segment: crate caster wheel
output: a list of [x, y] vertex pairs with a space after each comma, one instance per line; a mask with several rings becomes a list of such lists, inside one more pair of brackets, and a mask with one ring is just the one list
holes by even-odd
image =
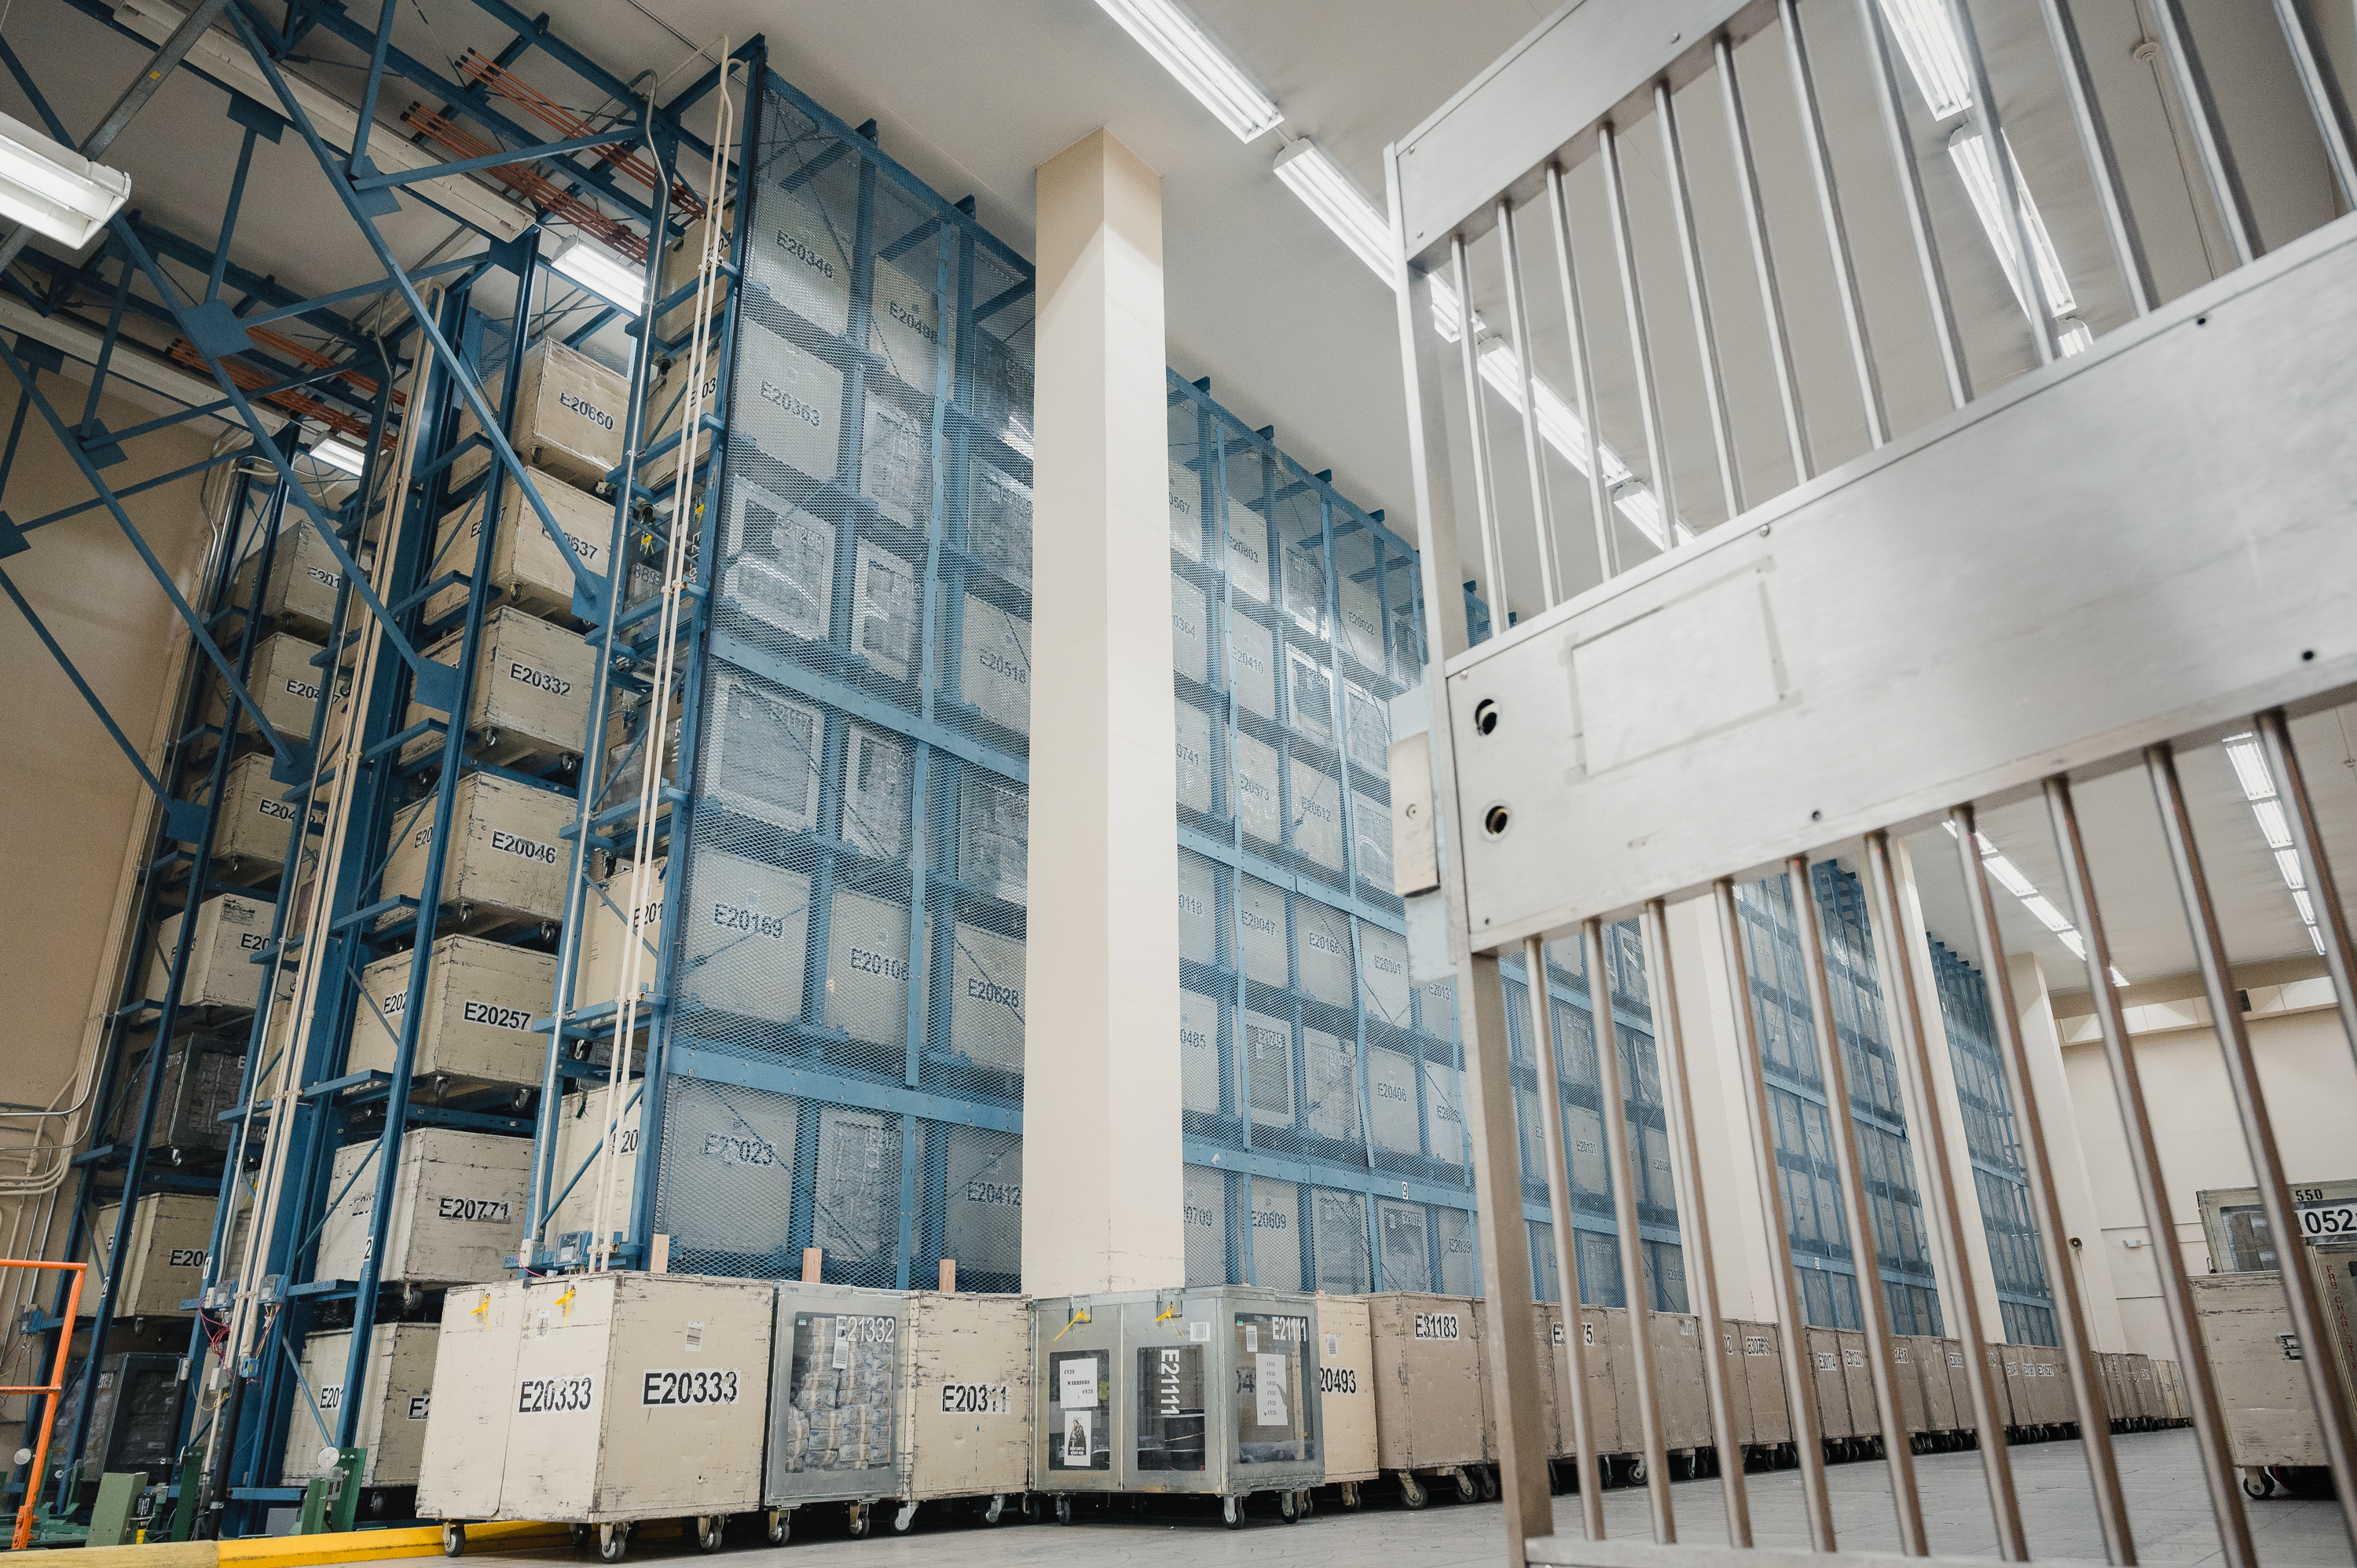
[[869, 1510], [866, 1505], [856, 1502], [848, 1504], [847, 1532], [851, 1539], [864, 1539], [869, 1532], [870, 1524]]
[[1246, 1517], [1243, 1499], [1235, 1497], [1222, 1498], [1222, 1517], [1225, 1526], [1232, 1530], [1243, 1528]]
[[1631, 1486], [1646, 1485], [1648, 1478], [1648, 1467], [1646, 1458], [1641, 1455], [1632, 1455], [1627, 1461], [1624, 1475], [1625, 1483]]
[[1459, 1501], [1472, 1502], [1480, 1493], [1480, 1486], [1469, 1469], [1460, 1466], [1452, 1471]]
[[630, 1526], [625, 1522], [605, 1524], [598, 1527], [598, 1554], [601, 1561], [609, 1564], [620, 1562], [627, 1552], [630, 1536]]
[[1482, 1466], [1477, 1472], [1480, 1487], [1483, 1500], [1493, 1501], [1499, 1498], [1501, 1490], [1500, 1481], [1495, 1471], [1487, 1466]]
[[784, 1544], [791, 1535], [791, 1510], [773, 1509], [767, 1512], [766, 1539], [772, 1546]]
[[1019, 1498], [1019, 1510], [1026, 1522], [1035, 1522], [1039, 1516], [1039, 1507], [1038, 1499], [1031, 1494], [1027, 1491]]
[[1000, 1521], [1004, 1513], [1006, 1500], [1004, 1495], [1000, 1494], [992, 1497], [983, 1514], [983, 1523], [986, 1526], [996, 1526]]
[[1072, 1514], [1071, 1501], [1069, 1496], [1059, 1496], [1055, 1500], [1055, 1511], [1057, 1521], [1060, 1525], [1068, 1526], [1071, 1523]]
[[1280, 1520], [1286, 1525], [1297, 1524], [1302, 1513], [1298, 1493], [1288, 1490], [1279, 1493], [1278, 1509]]
[[590, 1541], [591, 1527], [578, 1523], [568, 1526], [569, 1543], [572, 1550], [576, 1553], [587, 1551]]
[[722, 1546], [726, 1520], [726, 1515], [697, 1516], [694, 1530], [695, 1544], [698, 1551], [706, 1553], [717, 1552]]
[[[2275, 1482], [2264, 1468], [2255, 1466], [2244, 1469], [2241, 1484], [2245, 1495], [2254, 1499], [2262, 1499], [2272, 1494], [2276, 1488]], [[448, 1529], [446, 1525], [446, 1540]]]
[[1348, 1510], [1355, 1511], [1363, 1505], [1358, 1482], [1346, 1482], [1341, 1484], [1341, 1496], [1344, 1508]]
[[455, 1559], [464, 1555], [466, 1549], [466, 1531], [463, 1522], [452, 1520], [444, 1522], [441, 1533], [441, 1549], [445, 1556]]
[[896, 1535], [908, 1533], [917, 1511], [918, 1504], [913, 1501], [907, 1501], [895, 1512], [891, 1523], [891, 1529]]
[[1412, 1473], [1402, 1472], [1400, 1477], [1403, 1500], [1405, 1507], [1411, 1509], [1420, 1509], [1426, 1507], [1429, 1500], [1429, 1492]]

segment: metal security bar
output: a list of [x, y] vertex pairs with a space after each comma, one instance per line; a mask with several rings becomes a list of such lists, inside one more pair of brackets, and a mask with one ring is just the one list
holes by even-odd
[[[1958, 0], [1574, 0], [1386, 154], [1426, 606], [1456, 584], [1461, 535], [1505, 627], [1475, 647], [1448, 616], [1430, 616], [1431, 779], [1394, 768], [1395, 811], [1431, 793], [1437, 852], [1397, 865], [1400, 893], [1438, 901], [1456, 971], [1512, 1563], [1668, 1563], [1678, 1528], [1661, 1452], [1649, 1337], [1633, 1333], [1653, 1543], [1606, 1543], [1597, 1486], [1582, 1485], [1583, 1541], [1556, 1533], [1534, 1398], [1533, 1261], [1516, 1206], [1495, 1200], [1518, 1167], [1506, 959], [1536, 966], [1548, 941], [1578, 942], [1600, 973], [1605, 932], [1633, 917], [1642, 936], [1678, 1192], [1708, 1332], [1721, 1334], [1706, 1235], [1760, 1225], [1811, 1549], [1838, 1550], [1814, 1369], [1826, 1369], [1795, 1255], [1739, 885], [1783, 874], [1811, 1078], [1822, 1082], [1833, 1197], [1856, 1271], [1859, 1346], [1902, 1553], [1937, 1554], [1909, 1449], [1910, 1368], [1885, 1281], [1892, 1148], [1876, 1142], [1843, 1020], [1859, 1003], [1835, 983], [1822, 861], [1854, 866], [1865, 906], [1839, 918], [1871, 950], [1934, 1271], [1964, 1347], [1959, 1359], [2000, 1557], [2032, 1553], [2003, 1433], [2076, 1427], [2106, 1556], [2136, 1562], [2135, 1525], [2111, 1443], [2117, 1403], [2066, 1241], [2052, 1149], [2072, 1133], [2037, 1091], [1996, 895], [2010, 892], [2083, 959], [2150, 1234], [2176, 1234], [2104, 926], [2104, 887], [2133, 885], [2126, 868], [2090, 857], [2079, 798], [2140, 772], [2154, 805], [2135, 828], [2164, 849], [2269, 1226], [2290, 1237], [2294, 1208], [2233, 973], [2255, 935], [2229, 929], [2209, 857], [2242, 853], [2186, 785], [2179, 763], [2223, 744], [2357, 1047], [2352, 947], [2327, 845], [2346, 832], [2302, 771], [2303, 736], [2352, 696], [2357, 653], [2338, 594], [2357, 556], [2330, 504], [2357, 465], [2336, 439], [2357, 382], [2326, 340], [2349, 321], [2357, 231], [2331, 205], [2352, 189], [2350, 115], [2324, 40], [2304, 0], [2283, 0], [2236, 63], [2298, 87], [2267, 105], [2217, 91], [2181, 5], [2158, 5], [2153, 51], [2204, 180], [2188, 200], [2229, 258], [2165, 299], [2069, 0], [2011, 9]], [[2180, 1258], [2163, 1241], [2159, 1280], [2219, 1541], [2230, 1563], [2255, 1561], [2220, 1397]], [[1701, 1189], [1688, 1042], [1726, 1038], [1744, 1099], [1759, 1214]], [[2007, 1323], [2050, 1313], [2062, 1403], [2027, 1419], [1967, 1243], [1986, 1170], [2020, 1195], [1991, 1237]], [[2069, 910], [2021, 893], [1984, 824], [2043, 801]], [[1909, 837], [1952, 837], [1964, 960], [1932, 958]], [[2026, 42], [2049, 55], [2076, 149], [2028, 148], [2005, 124], [2050, 82], [1991, 77]], [[2328, 1355], [2305, 1364], [2328, 1472], [2357, 1535], [2351, 1408]], [[2023, 166], [2094, 212], [2104, 266], [2050, 238]], [[1672, 927], [1699, 914], [1736, 1005], [1677, 983]], [[2235, 148], [2262, 145], [2320, 176], [2304, 201], [2253, 196]], [[1624, 1271], [1638, 1266], [1630, 1140], [1606, 1127]], [[2291, 1330], [2308, 1346], [2325, 1331], [2316, 1282], [2296, 1262], [2282, 1271]], [[1742, 1467], [1721, 1465], [1729, 1544], [1752, 1545]], [[1666, 220], [1632, 171], [1652, 115]], [[1599, 1475], [1576, 1377], [1571, 1418], [1583, 1482]], [[1545, 1116], [1544, 1163], [1556, 1194], [1567, 1187], [1562, 1124]], [[1721, 1448], [1733, 1442], [1727, 1380], [1714, 1367], [1709, 1390]], [[1909, 291], [1861, 256], [1912, 254]], [[1466, 472], [1449, 467], [1450, 422], [1471, 435]], [[1528, 243], [1538, 204], [1555, 241], [1551, 258]], [[1833, 331], [1795, 331], [1803, 295]], [[1722, 152], [1680, 120], [1718, 119]], [[1735, 211], [1711, 212], [1703, 189], [1733, 189]]]

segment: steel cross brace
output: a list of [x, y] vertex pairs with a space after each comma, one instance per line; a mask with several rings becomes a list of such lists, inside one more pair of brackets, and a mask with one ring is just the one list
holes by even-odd
[[[5, 341], [0, 341], [0, 360], [16, 378], [25, 398], [38, 412], [138, 553], [189, 630], [200, 650], [222, 678], [228, 695], [252, 715], [274, 752], [278, 770], [293, 775], [296, 755], [266, 718], [233, 667], [179, 591], [169, 571], [163, 565], [71, 430], [35, 382], [35, 373]], [[268, 437], [258, 433], [256, 437], [267, 444]]]
[[[413, 320], [448, 367], [452, 381], [476, 419], [480, 435], [532, 508], [574, 575], [576, 614], [602, 621], [608, 585], [587, 569], [534, 485], [473, 374], [445, 337], [356, 193], [339, 174], [333, 153], [318, 134], [260, 40], [243, 7], [230, 13], [258, 67], [280, 98], [282, 108], [295, 124], [409, 308]], [[422, 662], [395, 630], [372, 592], [363, 590], [369, 608], [385, 621], [405, 660], [415, 668]], [[447, 675], [453, 702], [428, 702], [446, 712], [456, 712], [455, 671]]]

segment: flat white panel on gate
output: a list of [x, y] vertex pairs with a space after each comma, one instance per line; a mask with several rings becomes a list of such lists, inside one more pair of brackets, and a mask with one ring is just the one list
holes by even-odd
[[[2357, 398], [2357, 365], [2337, 348], [2357, 324], [2357, 220], [2343, 218], [2103, 338], [2088, 351], [2018, 381], [1458, 657], [1448, 677], [1471, 929], [1477, 949], [1502, 948], [1876, 828], [1905, 829], [1964, 799], [1995, 805], [2061, 770], [2131, 766], [2143, 745], [2217, 733], [2278, 702], [2300, 712], [2357, 682], [2357, 623], [2347, 615], [2344, 585], [2357, 578], [2357, 530], [2347, 525], [2357, 446], [2336, 413]], [[1643, 688], [1663, 712], [1633, 712], [1626, 679], [1649, 662], [1658, 677]], [[1496, 703], [1490, 734], [1472, 726], [1483, 701]], [[1507, 812], [1502, 832], [1484, 831], [1493, 807]]]

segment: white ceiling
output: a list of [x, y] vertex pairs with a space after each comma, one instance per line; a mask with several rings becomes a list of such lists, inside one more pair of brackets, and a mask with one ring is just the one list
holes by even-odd
[[[974, 195], [983, 222], [1028, 254], [1035, 167], [1100, 124], [1130, 145], [1164, 177], [1167, 314], [1170, 360], [1313, 469], [1330, 467], [1344, 493], [1412, 528], [1395, 317], [1390, 292], [1273, 177], [1277, 137], [1240, 145], [1091, 0], [826, 0], [789, 8], [753, 0], [573, 0], [553, 10], [560, 35], [622, 76], [651, 68], [676, 91], [697, 47], [766, 33], [773, 69], [849, 123], [877, 119], [883, 148], [947, 196]], [[1531, 0], [1192, 1], [1198, 16], [1286, 110], [1286, 135], [1312, 135], [1372, 194], [1382, 192], [1381, 153], [1547, 15]], [[1870, 89], [1854, 5], [1807, 0], [1819, 83], [1893, 426], [1902, 431], [1946, 411], [1930, 322]], [[1772, 28], [1738, 51], [1819, 469], [1855, 456], [1867, 444], [1779, 32]], [[2155, 62], [2136, 58], [2150, 0], [2077, 0], [2075, 10], [2162, 295], [2173, 297], [2225, 268], [2223, 242]], [[1975, 7], [2011, 138], [2089, 324], [2100, 334], [2129, 316], [2036, 6], [1983, 3]], [[1716, 85], [1706, 80], [1678, 95], [1707, 281], [1726, 354], [1739, 467], [1752, 502], [1792, 482]], [[2333, 216], [2337, 202], [2271, 16], [2203, 5], [2196, 31], [2268, 239], [2280, 242]], [[1625, 130], [1631, 199], [1676, 496], [1697, 529], [1724, 515], [1659, 139], [1650, 120]], [[111, 152], [149, 217], [201, 242], [216, 231], [239, 145], [218, 90], [184, 77], [170, 81]], [[232, 255], [306, 294], [366, 282], [377, 269], [297, 137], [260, 146]], [[2190, 966], [2140, 774], [2092, 784], [2083, 800], [2122, 969], [2138, 979]], [[1910, 81], [1903, 88], [1975, 381], [1983, 391], [2032, 365], [2026, 325]], [[2285, 894], [2215, 751], [2188, 757], [2185, 771], [2240, 959], [2276, 958], [2309, 950]], [[86, 131], [145, 59], [145, 48], [51, 0], [23, 0], [0, 25], [75, 134]], [[1595, 342], [1604, 435], [1642, 475], [1648, 470], [1613, 254], [1593, 159], [1570, 173], [1571, 208]], [[468, 0], [404, 0], [395, 41], [429, 60], [502, 45], [509, 36]], [[1491, 403], [1509, 594], [1524, 604], [1536, 564], [1515, 418]], [[2357, 787], [2339, 724], [2304, 724], [2316, 786], [2332, 796], [2341, 864], [2357, 866]], [[1990, 812], [1984, 829], [2059, 903], [2062, 895], [2042, 813], [2034, 803]], [[1583, 478], [1550, 456], [1551, 500], [1576, 588], [1596, 576]], [[1943, 834], [1917, 845], [1933, 931], [1969, 950], [1952, 852]], [[1567, 392], [1572, 385], [1559, 302], [1551, 284], [1531, 289], [1536, 367]], [[315, 33], [296, 69], [348, 100], [360, 96], [360, 57]], [[405, 261], [451, 242], [452, 224], [414, 202], [385, 231]], [[2075, 961], [2008, 898], [2000, 898], [2008, 944], [2039, 952], [2067, 990]], [[545, 56], [527, 55], [518, 72], [579, 110], [611, 106]], [[2347, 6], [2316, 8], [2344, 76], [2357, 50]], [[1478, 251], [1476, 303], [1493, 324], [1506, 319], [1488, 250]], [[1461, 521], [1472, 517], [1461, 411], [1452, 441]], [[36, 119], [13, 82], [0, 81], [0, 109]], [[396, 84], [381, 117], [390, 124], [414, 95]], [[1480, 559], [1467, 525], [1461, 556], [1474, 577]], [[1543, 223], [1525, 251], [1551, 260]], [[1645, 548], [1624, 529], [1624, 560]]]

